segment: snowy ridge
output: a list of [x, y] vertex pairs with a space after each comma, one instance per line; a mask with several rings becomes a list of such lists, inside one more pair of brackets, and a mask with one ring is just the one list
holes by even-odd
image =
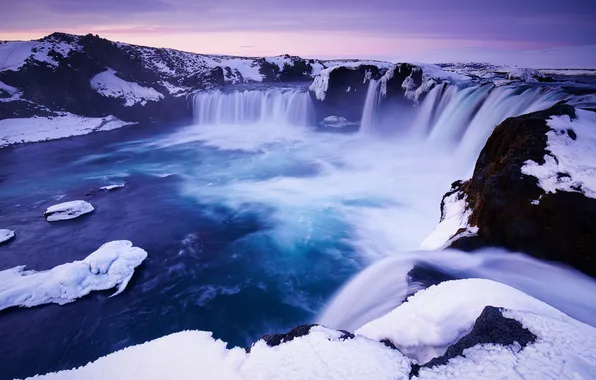
[[[596, 366], [596, 330], [513, 288], [490, 280], [473, 279], [446, 282], [420, 292], [385, 316], [366, 325], [355, 336], [319, 326], [310, 327], [305, 334], [271, 347], [261, 340], [254, 344], [248, 352], [240, 348], [227, 349], [225, 342], [213, 338], [210, 332], [184, 331], [108, 355], [82, 367], [35, 377], [39, 379], [161, 379], [165, 378], [194, 379], [199, 373], [203, 379], [276, 379], [315, 378], [360, 379], [494, 379], [556, 378], [560, 379], [593, 378]], [[437, 356], [446, 347], [469, 332], [485, 307], [492, 303], [503, 306], [502, 316], [528, 330], [536, 338], [523, 347], [515, 343], [510, 346], [488, 343], [477, 343], [443, 364], [419, 367], [419, 371], [414, 372], [414, 367], [426, 358]], [[409, 352], [408, 356], [377, 339], [386, 336], [401, 349]]]
[[[550, 153], [544, 156], [545, 163], [541, 165], [531, 160], [526, 161], [522, 169], [522, 173], [538, 178], [540, 187], [548, 193], [553, 193], [557, 191], [579, 192], [590, 198], [596, 198], [596, 156], [593, 151], [596, 144], [596, 113], [579, 109], [576, 109], [576, 118], [572, 119], [568, 115], [552, 116], [546, 123], [552, 129], [547, 134], [547, 148]], [[536, 204], [540, 200], [534, 200]]]
[[147, 256], [147, 252], [138, 247], [134, 247], [130, 241], [113, 241], [105, 244], [81, 261], [77, 261], [57, 266], [49, 270], [37, 272], [25, 270], [25, 266], [18, 266], [0, 272], [0, 310], [12, 307], [32, 307], [49, 303], [54, 303], [62, 305], [73, 301], [88, 294], [92, 291], [112, 289], [117, 286], [117, 290], [112, 296], [118, 295], [125, 289], [133, 274], [135, 268], [141, 264]]
[[123, 98], [125, 102], [124, 106], [129, 107], [137, 103], [139, 103], [144, 106], [149, 101], [158, 101], [164, 97], [163, 95], [154, 89], [141, 86], [136, 83], [128, 82], [116, 76], [116, 71], [112, 69], [109, 69], [93, 77], [90, 82], [93, 89], [94, 89], [103, 96], [117, 98]]
[[74, 51], [81, 51], [81, 47], [78, 43], [78, 36], [68, 35], [69, 42], [50, 36], [38, 41], [18, 41], [4, 42], [0, 41], [0, 72], [7, 70], [14, 71], [18, 70], [27, 62], [46, 64], [50, 66], [59, 66], [58, 60], [65, 59]]

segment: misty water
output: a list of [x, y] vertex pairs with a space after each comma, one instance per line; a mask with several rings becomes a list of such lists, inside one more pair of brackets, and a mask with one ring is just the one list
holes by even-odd
[[[332, 132], [315, 125], [311, 101], [303, 85], [280, 87], [244, 87], [197, 94], [194, 100], [195, 125], [162, 127], [140, 126], [63, 140], [11, 147], [0, 151], [0, 226], [18, 231], [16, 240], [0, 247], [0, 270], [22, 265], [38, 271], [83, 258], [107, 241], [125, 239], [146, 250], [149, 254], [122, 295], [109, 299], [110, 291], [94, 293], [65, 306], [51, 305], [0, 312], [0, 342], [15, 342], [0, 348], [5, 377], [25, 376], [79, 366], [110, 352], [184, 329], [207, 330], [233, 346], [247, 346], [263, 335], [321, 319], [336, 328], [353, 328], [402, 302], [410, 290], [404, 278], [415, 263], [422, 261], [460, 277], [489, 277], [511, 284], [589, 323], [594, 303], [584, 292], [595, 294], [593, 282], [575, 272], [515, 256], [506, 260], [499, 251], [479, 254], [415, 252], [440, 219], [440, 200], [453, 181], [469, 176], [478, 153], [496, 124], [508, 117], [549, 107], [568, 95], [535, 87], [436, 87], [415, 110], [415, 116], [382, 123], [377, 118], [378, 94], [370, 90], [360, 132], [351, 133]], [[55, 203], [79, 199], [90, 201], [96, 212], [71, 221], [49, 224], [43, 217], [44, 210]], [[572, 285], [554, 295], [546, 291], [544, 273], [555, 273]], [[373, 275], [366, 271], [333, 300], [334, 296], [355, 274], [374, 262]], [[99, 191], [100, 186], [125, 184], [114, 191]], [[577, 296], [565, 302], [570, 291]]]

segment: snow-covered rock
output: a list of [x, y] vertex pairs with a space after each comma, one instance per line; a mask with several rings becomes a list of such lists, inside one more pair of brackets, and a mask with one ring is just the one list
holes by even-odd
[[129, 241], [113, 241], [105, 244], [81, 261], [77, 261], [57, 266], [47, 271], [27, 271], [24, 266], [19, 266], [6, 270], [0, 271], [0, 310], [12, 307], [31, 307], [49, 303], [66, 304], [97, 290], [105, 290], [117, 287], [116, 291], [112, 296], [118, 295], [125, 289], [135, 270], [147, 256], [147, 252], [140, 248], [136, 247]]
[[376, 340], [388, 339], [403, 353], [422, 364], [437, 356], [441, 356], [449, 346], [455, 343], [471, 330], [475, 321], [487, 305], [514, 310], [528, 311], [549, 317], [572, 319], [556, 309], [511, 287], [494, 281], [482, 279], [465, 279], [467, 280], [448, 281], [418, 292], [393, 311], [384, 316], [365, 325], [354, 333]]
[[532, 160], [527, 160], [521, 170], [523, 174], [534, 176], [539, 180], [540, 187], [548, 193], [553, 193], [557, 191], [580, 192], [589, 197], [596, 198], [596, 113], [588, 111], [577, 109], [575, 118], [571, 118], [569, 115], [553, 116], [546, 122], [550, 130], [547, 134], [547, 153], [544, 157], [544, 164], [539, 164]]
[[[454, 211], [456, 218], [449, 234], [459, 225], [458, 233], [446, 243], [449, 247], [470, 251], [485, 246], [498, 246], [544, 259], [558, 261], [574, 267], [592, 276], [596, 275], [596, 268], [593, 264], [596, 241], [596, 221], [593, 217], [596, 213], [596, 159], [593, 153], [596, 149], [596, 114], [563, 104], [558, 104], [548, 109], [508, 119], [495, 128], [478, 157], [472, 178], [462, 183], [457, 182], [448, 196], [456, 192], [457, 197], [447, 199], [448, 203], [454, 199], [464, 200]], [[428, 238], [440, 243], [445, 237], [438, 238], [436, 234]]]
[[460, 238], [466, 236], [473, 236], [478, 232], [478, 228], [469, 225], [469, 220], [471, 213], [464, 195], [458, 191], [457, 186], [444, 196], [441, 205], [441, 218], [440, 222], [430, 235], [420, 244], [420, 249], [427, 250], [438, 250], [447, 247], [454, 238]]
[[7, 229], [0, 229], [0, 244], [1, 244], [10, 240], [15, 237], [15, 232], [11, 230]]
[[[313, 379], [317, 378], [358, 379], [517, 379], [539, 378], [566, 379], [593, 378], [596, 366], [596, 330], [513, 288], [490, 280], [473, 279], [446, 282], [420, 292], [385, 316], [366, 325], [356, 335], [319, 326], [300, 326], [289, 333], [263, 337], [247, 350], [240, 348], [227, 348], [225, 342], [213, 338], [211, 332], [185, 331], [167, 336], [108, 355], [82, 367], [34, 377], [38, 379], [159, 379], [167, 378], [194, 379], [199, 373], [203, 379]], [[424, 366], [415, 359], [440, 356]], [[506, 307], [502, 309], [490, 306], [491, 302]], [[403, 355], [398, 348], [410, 353], [411, 357]], [[375, 340], [383, 337], [389, 340]], [[448, 345], [447, 353], [442, 355]]]
[[89, 203], [85, 201], [79, 200], [72, 201], [58, 204], [50, 207], [45, 211], [44, 215], [48, 221], [59, 221], [73, 219], [88, 213], [94, 211], [94, 207]]
[[161, 93], [152, 88], [143, 87], [136, 83], [128, 82], [116, 76], [116, 71], [112, 69], [109, 69], [94, 76], [91, 80], [91, 84], [92, 88], [102, 95], [108, 97], [124, 99], [124, 106], [129, 107], [140, 102], [141, 105], [146, 105], [148, 101], [158, 101], [164, 97]]
[[538, 82], [545, 79], [545, 77], [542, 73], [535, 69], [525, 68], [512, 68], [507, 74], [507, 79], [517, 79], [526, 82], [531, 83]]
[[98, 118], [88, 118], [70, 114], [65, 114], [61, 116], [21, 118], [11, 118], [0, 120], [0, 147], [14, 144], [52, 140], [68, 137], [88, 134], [93, 132], [108, 131], [135, 124], [130, 122], [123, 121], [113, 116]]
[[100, 359], [81, 368], [50, 374], [36, 378], [45, 379], [103, 379], [107, 377], [114, 380], [135, 378], [152, 379], [196, 379], [198, 373], [202, 379], [309, 379], [326, 378], [349, 379], [406, 379], [410, 371], [410, 363], [401, 353], [382, 344], [363, 337], [356, 337], [352, 339], [342, 339], [343, 333], [317, 326], [310, 329], [309, 333], [275, 347], [271, 347], [261, 340], [251, 347], [250, 354], [241, 348], [228, 349], [225, 342], [212, 338], [212, 333], [200, 331], [186, 331], [170, 335], [145, 344], [128, 348]]

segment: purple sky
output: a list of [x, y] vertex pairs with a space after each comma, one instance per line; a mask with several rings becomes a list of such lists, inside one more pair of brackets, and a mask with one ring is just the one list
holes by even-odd
[[[577, 55], [581, 62], [596, 61], [596, 0], [367, 0], [359, 1], [337, 0], [96, 0], [1, 0], [0, 39], [35, 39], [54, 31], [62, 31], [81, 34], [92, 32], [111, 39], [154, 46], [162, 46], [197, 52], [245, 55], [274, 55], [284, 53], [313, 57], [363, 57], [394, 60], [401, 59], [454, 59], [477, 55], [478, 59], [525, 54], [540, 54], [547, 60], [562, 51]], [[592, 45], [584, 48], [569, 48]]]

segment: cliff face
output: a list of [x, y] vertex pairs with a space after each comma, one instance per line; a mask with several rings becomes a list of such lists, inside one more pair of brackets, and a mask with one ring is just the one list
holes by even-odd
[[455, 183], [447, 198], [456, 196], [465, 202], [468, 213], [468, 225], [477, 229], [477, 233], [470, 236], [469, 231], [459, 230], [449, 245], [454, 248], [469, 250], [484, 246], [500, 246], [516, 251], [521, 251], [539, 258], [563, 262], [595, 277], [594, 248], [596, 244], [596, 202], [591, 173], [596, 172], [596, 163], [589, 149], [596, 149], [596, 114], [560, 104], [546, 110], [508, 119], [497, 127], [488, 140], [477, 161], [472, 179]]

